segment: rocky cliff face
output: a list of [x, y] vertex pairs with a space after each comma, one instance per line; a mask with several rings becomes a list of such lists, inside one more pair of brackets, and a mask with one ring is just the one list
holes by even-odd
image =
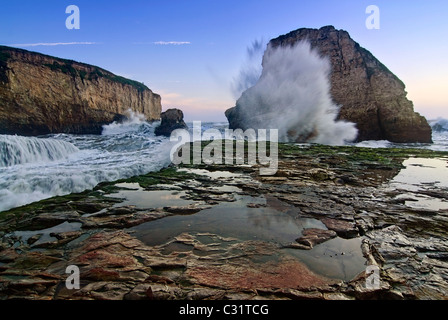
[[103, 125], [122, 118], [129, 109], [145, 115], [148, 120], [160, 120], [161, 104], [161, 97], [153, 92], [141, 83], [118, 76], [98, 67], [14, 48], [0, 46], [0, 134], [38, 135], [52, 133], [99, 134]]
[[[331, 63], [331, 94], [335, 103], [341, 106], [339, 114], [339, 120], [345, 120], [356, 124], [358, 131], [358, 141], [367, 140], [387, 140], [400, 143], [413, 142], [419, 142], [428, 143], [432, 142], [431, 133], [431, 128], [425, 118], [414, 111], [412, 102], [406, 98], [405, 84], [390, 71], [368, 51], [352, 40], [347, 31], [337, 30], [332, 25], [318, 29], [299, 29], [270, 41], [269, 46], [275, 48], [281, 46], [291, 46], [300, 41], [309, 41], [312, 48], [318, 50], [322, 56], [328, 57]], [[231, 108], [225, 112], [231, 127], [239, 127], [241, 119], [236, 108]]]

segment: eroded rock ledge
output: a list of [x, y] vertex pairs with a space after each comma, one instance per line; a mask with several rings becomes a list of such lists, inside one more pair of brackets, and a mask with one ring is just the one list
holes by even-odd
[[[352, 39], [347, 31], [335, 29], [332, 25], [318, 29], [302, 28], [271, 40], [268, 45], [274, 48], [294, 45], [300, 41], [309, 41], [312, 48], [317, 49], [320, 54], [330, 60], [332, 69], [331, 76], [331, 94], [335, 103], [340, 106], [339, 119], [355, 123], [358, 129], [358, 141], [369, 140], [387, 140], [399, 143], [406, 143], [415, 142], [428, 143], [432, 142], [431, 128], [425, 118], [414, 111], [413, 103], [407, 99], [407, 93], [403, 82], [367, 50], [362, 47]], [[227, 110], [226, 114], [231, 128], [245, 128], [243, 115], [238, 106]]]
[[[445, 299], [448, 295], [448, 249], [446, 233], [448, 222], [446, 209], [434, 210], [416, 208], [407, 204], [408, 198], [401, 197], [404, 191], [390, 184], [391, 179], [402, 169], [402, 160], [411, 156], [423, 158], [441, 158], [447, 161], [448, 154], [422, 150], [376, 149], [340, 147], [280, 145], [279, 170], [275, 176], [259, 176], [257, 167], [225, 165], [172, 168], [125, 180], [101, 184], [91, 191], [46, 200], [0, 213], [0, 299], [104, 299], [109, 300], [134, 299], [328, 299]], [[297, 257], [312, 251], [336, 269], [346, 259], [355, 258], [349, 249], [316, 251], [334, 242], [354, 241], [356, 250], [366, 264], [374, 264], [380, 267], [381, 287], [374, 289], [366, 289], [364, 266], [347, 281], [326, 276]], [[298, 223], [290, 241], [271, 233], [266, 236], [249, 237], [256, 228], [270, 228], [277, 223], [281, 214]], [[231, 235], [224, 229], [239, 212], [248, 212], [253, 228]], [[81, 289], [69, 291], [65, 285], [67, 265], [78, 265], [81, 272]], [[412, 194], [446, 202], [446, 191], [434, 185], [426, 185]], [[177, 204], [166, 201], [157, 205], [129, 203], [128, 197], [136, 194], [143, 200], [169, 195]], [[163, 224], [151, 229], [152, 224], [160, 223], [169, 218], [181, 219], [180, 228], [173, 219], [161, 238], [156, 233]], [[220, 223], [207, 223], [203, 231], [191, 223], [204, 224], [214, 211], [221, 217]], [[271, 218], [259, 214], [267, 209], [276, 215]], [[242, 219], [234, 227], [243, 224]]]

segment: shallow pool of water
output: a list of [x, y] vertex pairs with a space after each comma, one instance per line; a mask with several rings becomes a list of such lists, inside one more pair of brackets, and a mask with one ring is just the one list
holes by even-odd
[[402, 163], [406, 167], [400, 171], [396, 177], [390, 183], [408, 190], [417, 190], [425, 186], [432, 186], [448, 188], [448, 159], [444, 158], [429, 159], [425, 158], [409, 158]]
[[410, 207], [437, 211], [438, 210], [448, 209], [448, 201], [440, 197], [436, 198], [431, 196], [419, 193], [426, 190], [448, 190], [448, 159], [444, 158], [429, 159], [423, 158], [409, 158], [402, 163], [406, 167], [400, 171], [389, 184], [392, 188], [402, 190], [402, 194], [396, 197], [397, 199], [404, 198], [409, 200], [405, 201], [405, 205]]
[[221, 235], [227, 237], [233, 237], [242, 240], [262, 240], [280, 243], [286, 243], [291, 242], [300, 236], [301, 232], [304, 228], [318, 228], [325, 229], [325, 225], [318, 220], [314, 219], [297, 219], [295, 214], [291, 212], [282, 212], [266, 205], [266, 199], [263, 197], [256, 197], [235, 194], [236, 201], [221, 203], [209, 209], [205, 209], [193, 215], [185, 216], [173, 216], [137, 226], [133, 229], [138, 232], [138, 236], [142, 238], [144, 242], [150, 245], [159, 245], [183, 232], [190, 232], [195, 233], [208, 232]]
[[57, 240], [56, 238], [49, 235], [55, 233], [59, 233], [75, 231], [80, 231], [82, 224], [77, 222], [67, 222], [67, 221], [55, 226], [45, 229], [30, 231], [15, 231], [11, 234], [14, 236], [21, 239], [23, 242], [27, 242], [29, 238], [38, 235], [42, 235], [33, 245], [37, 246], [39, 244]]

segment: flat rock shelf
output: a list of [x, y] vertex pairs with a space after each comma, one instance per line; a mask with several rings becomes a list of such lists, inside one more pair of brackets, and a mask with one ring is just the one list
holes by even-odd
[[[93, 190], [45, 200], [0, 213], [0, 299], [154, 300], [227, 299], [446, 299], [448, 295], [448, 249], [446, 232], [448, 228], [447, 167], [448, 153], [417, 149], [378, 149], [314, 145], [280, 144], [278, 170], [274, 176], [259, 176], [259, 167], [243, 165], [195, 165], [171, 166], [162, 170], [124, 180], [99, 184]], [[80, 289], [68, 289], [65, 284], [69, 264], [80, 268]], [[373, 288], [366, 286], [366, 267], [373, 264], [380, 269], [380, 286]]]

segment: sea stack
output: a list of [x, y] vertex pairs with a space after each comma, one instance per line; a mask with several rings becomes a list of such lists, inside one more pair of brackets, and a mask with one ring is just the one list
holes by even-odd
[[[355, 42], [346, 31], [336, 29], [332, 26], [327, 26], [319, 29], [302, 28], [271, 40], [267, 46], [272, 48], [292, 46], [299, 42], [306, 41], [310, 43], [312, 49], [317, 50], [322, 57], [327, 57], [331, 64], [330, 82], [331, 86], [331, 95], [334, 103], [340, 106], [338, 120], [342, 120], [355, 123], [358, 130], [357, 141], [370, 140], [387, 140], [399, 143], [432, 143], [432, 130], [426, 119], [414, 111], [413, 103], [406, 98], [407, 94], [404, 83], [368, 51]], [[231, 128], [244, 128], [244, 120], [238, 106], [225, 111]]]
[[159, 120], [161, 111], [161, 97], [153, 92], [142, 83], [127, 79], [95, 66], [10, 47], [0, 46], [0, 134], [15, 134], [28, 136], [55, 133], [90, 134], [100, 134], [104, 125], [124, 118], [129, 109], [144, 115], [148, 121]]

